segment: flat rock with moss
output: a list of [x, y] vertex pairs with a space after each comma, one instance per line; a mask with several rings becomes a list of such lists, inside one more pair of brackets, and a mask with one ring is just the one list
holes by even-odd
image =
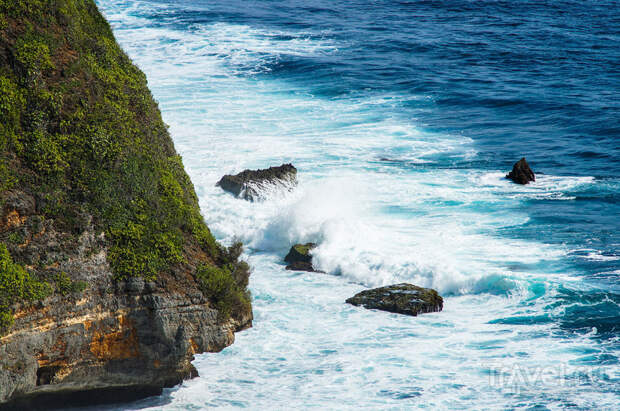
[[316, 243], [307, 243], [305, 244], [297, 244], [293, 245], [286, 256], [285, 255], [284, 261], [288, 263], [286, 267], [287, 270], [302, 271], [314, 272], [315, 270], [312, 264], [312, 256], [310, 251], [316, 247]]
[[291, 164], [283, 164], [283, 165], [266, 169], [252, 170], [247, 169], [242, 172], [235, 175], [224, 175], [216, 185], [240, 198], [250, 201], [255, 201], [264, 198], [269, 191], [281, 189], [290, 190], [297, 185], [297, 169]]
[[368, 309], [376, 309], [396, 313], [414, 316], [423, 313], [437, 312], [443, 310], [443, 299], [435, 290], [416, 286], [411, 284], [402, 283], [399, 284], [365, 290], [346, 300], [347, 303], [357, 306], [362, 306]]

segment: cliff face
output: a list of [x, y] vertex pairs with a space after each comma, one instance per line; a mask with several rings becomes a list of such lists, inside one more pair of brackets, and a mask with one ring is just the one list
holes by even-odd
[[[197, 374], [190, 363], [195, 353], [219, 351], [234, 341], [234, 332], [251, 325], [251, 311], [246, 311], [224, 320], [220, 313], [204, 295], [191, 270], [181, 269], [172, 273], [160, 275], [156, 281], [148, 281], [139, 277], [116, 281], [108, 263], [104, 236], [96, 234], [91, 224], [82, 232], [69, 250], [60, 248], [66, 243], [62, 233], [55, 230], [52, 223], [43, 224], [36, 233], [31, 231], [32, 210], [22, 210], [5, 212], [4, 225], [7, 215], [14, 215], [29, 240], [22, 250], [40, 259], [43, 252], [54, 259], [57, 272], [66, 272], [72, 279], [85, 282], [89, 285], [81, 292], [66, 291], [56, 292], [41, 301], [14, 305], [14, 324], [0, 340], [0, 401], [13, 400], [6, 406], [18, 409], [28, 409], [42, 405], [91, 404], [95, 402], [126, 400], [159, 393], [162, 387], [174, 385]], [[14, 197], [34, 203], [27, 195], [12, 193]]]
[[110, 29], [92, 0], [0, 0], [0, 404], [20, 408], [43, 404], [90, 403], [151, 395], [196, 373], [190, 363], [194, 353], [220, 350], [233, 342], [234, 332], [251, 325], [252, 315], [248, 287], [249, 266], [239, 259], [240, 245], [224, 248], [215, 241], [200, 215], [196, 195], [145, 82], [145, 78], [116, 44]]

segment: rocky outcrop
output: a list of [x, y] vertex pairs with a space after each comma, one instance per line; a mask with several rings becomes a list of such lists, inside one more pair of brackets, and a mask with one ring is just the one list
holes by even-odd
[[516, 183], [524, 185], [529, 183], [535, 181], [535, 174], [531, 169], [525, 158], [521, 158], [518, 162], [515, 163], [512, 170], [506, 177]]
[[346, 300], [347, 303], [357, 306], [362, 306], [368, 309], [376, 309], [390, 312], [415, 316], [422, 313], [438, 312], [442, 310], [443, 306], [443, 299], [435, 290], [416, 286], [411, 284], [403, 283], [363, 291]]
[[283, 165], [266, 169], [252, 170], [247, 170], [235, 175], [224, 175], [216, 185], [240, 198], [251, 201], [255, 201], [261, 199], [268, 190], [276, 188], [283, 188], [289, 190], [297, 185], [297, 169], [291, 164], [283, 164]]
[[296, 244], [292, 246], [288, 254], [286, 255], [284, 260], [289, 264], [286, 267], [287, 270], [304, 271], [314, 272], [315, 270], [312, 264], [312, 256], [310, 253], [311, 250], [316, 247], [316, 243], [308, 243], [304, 244]]
[[48, 409], [55, 406], [88, 405], [99, 402], [119, 402], [162, 393], [162, 387], [170, 387], [198, 374], [191, 363], [195, 353], [219, 351], [234, 342], [234, 332], [250, 325], [251, 314], [244, 320], [219, 323], [217, 310], [211, 308], [199, 291], [170, 293], [161, 284], [146, 283], [141, 279], [116, 284], [109, 289], [101, 288], [68, 302], [63, 298], [57, 297], [47, 300], [35, 309], [22, 308], [16, 311], [16, 320], [11, 332], [0, 339], [0, 401], [12, 400], [1, 409]]
[[[125, 401], [161, 393], [163, 387], [169, 387], [197, 374], [191, 363], [195, 353], [220, 351], [234, 341], [234, 332], [251, 326], [252, 316], [251, 308], [225, 320], [200, 290], [191, 263], [177, 267], [173, 272], [161, 275], [153, 282], [138, 277], [116, 282], [108, 264], [105, 234], [96, 232], [88, 219], [83, 231], [73, 238], [55, 228], [52, 221], [43, 221], [34, 214], [35, 200], [28, 195], [14, 191], [7, 197], [0, 225], [0, 239], [11, 233], [20, 233], [20, 239], [10, 246], [13, 256], [39, 267], [40, 278], [47, 278], [58, 289], [51, 296], [35, 304], [16, 304], [12, 307], [14, 322], [6, 334], [0, 336], [0, 409], [44, 409], [107, 402]], [[88, 285], [82, 289], [60, 288], [53, 280], [60, 273]]]

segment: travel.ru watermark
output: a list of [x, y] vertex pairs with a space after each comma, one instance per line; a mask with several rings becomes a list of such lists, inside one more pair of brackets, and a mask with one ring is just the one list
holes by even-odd
[[506, 391], [517, 392], [530, 389], [550, 387], [566, 387], [595, 384], [613, 379], [602, 367], [588, 366], [572, 366], [562, 363], [550, 365], [540, 366], [516, 363], [506, 364], [496, 363], [498, 364], [487, 364], [483, 367], [489, 371], [489, 384], [493, 387], [499, 388]]

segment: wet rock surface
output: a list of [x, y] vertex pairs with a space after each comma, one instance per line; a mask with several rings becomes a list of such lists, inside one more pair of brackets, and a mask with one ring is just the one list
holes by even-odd
[[292, 246], [289, 252], [284, 259], [288, 264], [286, 267], [287, 270], [303, 271], [307, 271], [312, 272], [317, 271], [313, 268], [312, 261], [312, 256], [310, 253], [311, 250], [316, 247], [316, 243], [307, 243], [305, 244], [296, 244]]
[[535, 174], [531, 169], [525, 158], [521, 158], [519, 161], [514, 164], [513, 168], [510, 172], [506, 177], [516, 183], [524, 185], [529, 183], [535, 181]]
[[221, 178], [216, 185], [240, 198], [250, 201], [260, 200], [263, 192], [271, 187], [282, 187], [288, 189], [297, 186], [297, 169], [291, 164], [284, 164], [280, 166], [256, 170], [247, 170], [235, 175], [226, 175]]
[[424, 313], [437, 312], [442, 310], [443, 306], [443, 299], [435, 290], [416, 286], [411, 284], [403, 283], [399, 284], [365, 290], [346, 300], [347, 303], [357, 306], [362, 306], [368, 309], [376, 309], [396, 313], [414, 316]]

